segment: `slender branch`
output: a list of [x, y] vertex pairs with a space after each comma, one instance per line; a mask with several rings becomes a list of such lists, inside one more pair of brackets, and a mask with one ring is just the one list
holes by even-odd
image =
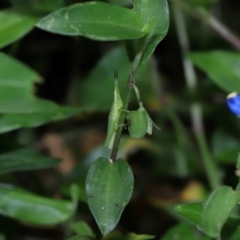
[[[127, 110], [130, 101], [131, 93], [132, 89], [135, 84], [136, 80], [136, 75], [142, 55], [142, 51], [140, 51], [136, 56], [132, 64], [131, 68], [127, 85], [128, 89], [126, 98], [123, 101], [123, 110]], [[113, 162], [116, 161], [117, 154], [120, 142], [125, 119], [127, 113], [126, 111], [122, 111], [119, 119], [118, 126], [119, 126], [116, 132], [112, 150], [110, 158]]]
[[210, 16], [208, 19], [208, 23], [211, 28], [226, 40], [233, 45], [236, 49], [240, 50], [240, 38], [236, 36], [227, 28], [217, 19], [213, 16]]
[[[190, 111], [193, 131], [197, 140], [198, 145], [201, 153], [205, 169], [208, 180], [212, 189], [214, 189], [220, 185], [217, 169], [210, 154], [207, 146], [207, 142], [204, 133], [204, 129], [202, 115], [202, 110], [200, 104], [197, 102], [193, 102], [190, 107]], [[178, 5], [173, 5], [175, 20], [177, 31], [179, 42], [181, 49], [183, 57], [183, 65], [187, 88], [188, 88], [192, 97], [197, 91], [197, 79], [195, 71], [192, 62], [187, 57], [189, 50], [189, 43], [185, 24], [184, 17], [181, 10]]]
[[240, 37], [236, 36], [233, 32], [224, 25], [217, 19], [212, 15], [203, 11], [199, 11], [195, 8], [188, 4], [182, 0], [171, 0], [171, 1], [179, 6], [186, 11], [192, 16], [202, 22], [209, 26], [212, 29], [224, 39], [237, 49], [240, 50]]

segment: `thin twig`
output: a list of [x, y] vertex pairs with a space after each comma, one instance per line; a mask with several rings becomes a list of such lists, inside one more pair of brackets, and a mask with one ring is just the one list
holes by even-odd
[[171, 0], [171, 1], [179, 6], [187, 12], [192, 16], [208, 26], [212, 29], [224, 39], [228, 42], [238, 50], [240, 50], [240, 37], [237, 36], [229, 29], [217, 19], [212, 15], [203, 11], [199, 11], [195, 8], [188, 4], [182, 0]]

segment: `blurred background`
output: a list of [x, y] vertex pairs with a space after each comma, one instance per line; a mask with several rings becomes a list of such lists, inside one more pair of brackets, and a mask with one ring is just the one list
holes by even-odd
[[[134, 193], [122, 216], [116, 229], [124, 233], [133, 232], [141, 234], [155, 235], [158, 240], [179, 220], [170, 208], [175, 203], [203, 200], [211, 188], [204, 169], [201, 141], [197, 137], [196, 122], [191, 111], [195, 103], [201, 108], [200, 131], [205, 134], [203, 138], [209, 154], [218, 167], [223, 183], [232, 186], [236, 186], [235, 165], [239, 150], [240, 120], [228, 110], [225, 101], [227, 93], [220, 88], [199, 69], [195, 68], [197, 79], [194, 92], [189, 88], [183, 66], [183, 50], [179, 43], [179, 37], [177, 33], [175, 4], [169, 1], [171, 17], [169, 32], [166, 37], [157, 47], [152, 58], [140, 69], [137, 80], [143, 103], [156, 124], [160, 127], [161, 131], [154, 129], [153, 135], [137, 140], [129, 138], [127, 130], [125, 130], [118, 156], [128, 161], [134, 173], [135, 181]], [[98, 156], [108, 156], [108, 152], [103, 146], [106, 135], [108, 115], [113, 97], [113, 70], [118, 69], [120, 90], [124, 97], [130, 65], [123, 42], [99, 42], [80, 37], [70, 37], [49, 33], [34, 27], [32, 31], [18, 41], [2, 49], [6, 53], [21, 61], [39, 73], [44, 80], [42, 84], [36, 84], [35, 93], [38, 97], [51, 100], [61, 105], [84, 107], [84, 111], [66, 120], [54, 122], [36, 128], [22, 129], [0, 135], [0, 154], [23, 146], [29, 146], [44, 154], [61, 159], [62, 163], [53, 169], [17, 172], [0, 176], [0, 181], [11, 183], [44, 196], [67, 199], [69, 195], [68, 189], [72, 183], [76, 183], [82, 188], [78, 209], [77, 219], [86, 221], [99, 236], [99, 231], [86, 203], [84, 190], [85, 176], [90, 165]], [[182, 11], [188, 38], [190, 51], [206, 51], [219, 49], [223, 50], [236, 51], [234, 47], [215, 32], [205, 23]], [[0, 215], [0, 232], [4, 233], [8, 239], [22, 239], [26, 240], [41, 239], [62, 239], [64, 226], [55, 226], [48, 228], [38, 228]], [[236, 34], [240, 36], [240, 0], [218, 0], [202, 6]], [[131, 7], [131, 2], [126, 0], [109, 0], [110, 3]], [[8, 0], [1, 0], [0, 5], [1, 10], [12, 6]], [[184, 1], [196, 10], [200, 7], [198, 1]], [[135, 97], [133, 95], [129, 110], [134, 110], [138, 107]], [[66, 6], [81, 1], [65, 0]]]

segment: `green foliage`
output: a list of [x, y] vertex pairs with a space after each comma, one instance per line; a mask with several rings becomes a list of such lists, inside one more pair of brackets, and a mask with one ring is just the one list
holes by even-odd
[[[234, 208], [238, 203], [240, 199], [240, 192], [236, 192], [230, 187], [224, 186], [222, 186], [213, 191], [204, 204], [204, 207], [202, 215], [202, 220], [201, 227], [205, 233], [209, 235], [211, 237], [219, 237], [222, 228], [228, 218], [230, 214]], [[224, 208], [221, 207], [224, 206]]]
[[107, 236], [102, 239], [105, 240], [142, 240], [153, 239], [154, 237], [154, 236], [142, 234], [140, 235], [133, 233], [128, 234], [124, 235], [119, 232], [113, 232], [107, 235]]
[[[134, 0], [134, 11], [135, 11], [140, 15], [142, 20], [144, 24], [144, 28], [149, 30], [149, 32], [147, 36], [144, 40], [143, 52], [140, 63], [143, 64], [151, 55], [155, 49], [157, 45], [161, 42], [166, 35], [168, 31], [169, 25], [169, 15], [168, 4], [167, 0], [146, 0], [148, 1], [140, 0]], [[141, 45], [141, 38], [139, 41]]]
[[0, 52], [0, 113], [3, 114], [0, 118], [0, 133], [6, 132], [25, 127], [26, 128], [35, 127], [51, 121], [64, 119], [81, 111], [81, 108], [67, 107], [62, 107], [52, 102], [34, 97], [34, 91], [33, 84], [39, 82], [41, 78], [38, 74], [23, 64], [8, 56]]
[[32, 170], [36, 169], [49, 168], [59, 164], [60, 161], [57, 159], [45, 156], [42, 155], [35, 151], [31, 149], [25, 148], [21, 149], [9, 152], [5, 154], [0, 154], [0, 175], [3, 174], [9, 173], [15, 171], [21, 171]]
[[1, 37], [0, 40], [0, 48], [2, 48], [14, 42], [19, 39], [25, 35], [33, 29], [35, 24], [35, 23], [43, 16], [38, 13], [32, 11], [32, 10], [21, 8], [8, 8], [10, 9], [5, 9], [0, 11], [0, 23], [1, 21], [0, 32]]
[[14, 186], [5, 184], [1, 184], [0, 187], [1, 211], [1, 215], [7, 216], [29, 223], [41, 225], [52, 225], [60, 223], [67, 220], [73, 215], [75, 210], [75, 206], [72, 202], [68, 201], [63, 201], [45, 198], [36, 195]]
[[133, 189], [133, 175], [130, 167], [125, 160], [119, 159], [113, 163], [109, 160], [105, 158], [98, 158], [93, 164], [90, 168], [86, 180], [86, 189], [89, 207], [103, 235], [104, 236], [114, 229], [119, 220], [120, 217], [123, 210], [129, 201], [131, 197]]
[[73, 223], [71, 227], [75, 233], [76, 233], [83, 236], [87, 236], [94, 237], [94, 235], [91, 228], [90, 228], [86, 222], [82, 221], [78, 221], [78, 222]]
[[[225, 95], [218, 87], [227, 92], [240, 92], [239, 53], [216, 50], [189, 53], [189, 42], [195, 41], [194, 49], [224, 48], [224, 44], [203, 28], [196, 27], [196, 23], [182, 15], [180, 7], [213, 29], [232, 45], [240, 49], [240, 40], [211, 15], [213, 7], [220, 11], [222, 6], [214, 0], [172, 0], [173, 10], [172, 16], [176, 21], [176, 28], [169, 29], [169, 12], [167, 0], [126, 0], [86, 1], [79, 3], [75, 0], [5, 0], [0, 5], [11, 7], [0, 10], [0, 100], [0, 239], [26, 239], [18, 235], [22, 230], [22, 224], [27, 228], [38, 226], [61, 233], [61, 240], [84, 240], [101, 238], [92, 223], [94, 218], [103, 236], [101, 240], [144, 240], [156, 238], [152, 233], [164, 240], [180, 239], [205, 240], [212, 238], [224, 240], [238, 240], [240, 236], [240, 191], [232, 166], [237, 163], [236, 176], [240, 177], [239, 136], [240, 125], [238, 118], [226, 112]], [[220, 186], [209, 191], [209, 197], [205, 199], [208, 186], [204, 180], [206, 173], [210, 186], [221, 174]], [[170, 29], [169, 39], [159, 47], [157, 62], [151, 55]], [[152, 114], [163, 131], [145, 139], [138, 139], [152, 134], [153, 126], [157, 127], [152, 120]], [[112, 230], [118, 226], [122, 213], [133, 195], [133, 199], [117, 228], [130, 233], [125, 234]], [[110, 149], [103, 147], [103, 139], [105, 135], [106, 116], [112, 104], [105, 143]], [[180, 222], [174, 226], [165, 226], [171, 221], [160, 221], [167, 216]], [[119, 78], [114, 87], [112, 73], [117, 70]], [[191, 63], [195, 64], [208, 78], [193, 69]], [[22, 141], [21, 136], [27, 133], [23, 128], [27, 128], [28, 140]], [[178, 202], [189, 202], [176, 205], [173, 213], [169, 207]], [[57, 120], [64, 120], [72, 116], [71, 121], [52, 123]], [[225, 23], [230, 18], [224, 8]], [[35, 26], [41, 28], [26, 36]], [[134, 89], [137, 96], [137, 103], [131, 93]], [[127, 131], [127, 127], [130, 137], [122, 137]], [[40, 154], [40, 151], [48, 152], [50, 156]], [[54, 95], [63, 90], [59, 98]], [[183, 72], [186, 84], [181, 81]], [[91, 134], [94, 125], [97, 133]], [[225, 185], [237, 186], [235, 190]], [[195, 225], [189, 225], [185, 220], [191, 221]], [[133, 172], [136, 177], [134, 190]], [[175, 41], [177, 28], [178, 45]], [[75, 106], [60, 106], [61, 103]], [[42, 88], [43, 78], [47, 79]], [[140, 148], [141, 154], [135, 155]], [[115, 42], [125, 40], [120, 44]]]
[[214, 81], [218, 86], [227, 92], [234, 92], [232, 91], [240, 92], [240, 78], [239, 73], [240, 55], [239, 53], [223, 51], [213, 51], [209, 52], [205, 52], [193, 53], [189, 56], [193, 63], [206, 73], [210, 79]]
[[174, 238], [177, 239], [189, 239], [200, 240], [210, 240], [210, 238], [205, 235], [201, 234], [196, 228], [185, 223], [179, 223], [179, 224], [171, 228], [161, 239], [162, 240], [173, 240]]
[[[226, 219], [227, 216], [229, 216], [229, 212], [221, 211], [223, 209], [223, 205], [221, 205], [216, 211], [218, 212], [217, 216], [221, 216], [219, 220], [219, 225], [220, 223], [218, 230], [219, 231], [221, 227], [223, 222], [226, 220], [226, 223], [222, 229], [221, 234], [221, 239], [225, 240], [236, 240], [240, 237], [239, 215], [231, 216]], [[192, 203], [176, 205], [174, 208], [176, 212], [187, 219], [191, 221], [204, 231], [206, 226], [202, 225], [203, 221], [204, 207], [204, 203], [200, 202], [201, 203]], [[218, 219], [213, 215], [211, 215], [211, 219], [215, 218], [216, 219], [212, 222], [210, 224], [207, 228], [210, 226], [211, 230], [212, 229], [216, 228], [216, 221], [218, 221]], [[228, 196], [224, 196], [226, 197], [222, 200], [222, 204], [226, 198], [228, 198]], [[213, 211], [215, 207], [213, 203], [213, 206], [211, 210], [212, 211]], [[229, 209], [228, 207], [231, 206], [231, 202], [227, 207], [227, 209]], [[208, 221], [207, 217], [204, 221]], [[217, 202], [218, 204], [219, 202], [219, 198]], [[211, 196], [208, 198], [211, 199]], [[238, 194], [239, 196], [239, 193], [234, 194]], [[225, 188], [224, 191], [226, 187], [222, 187]]]
[[133, 39], [138, 38], [143, 36], [148, 32], [145, 32], [143, 28], [144, 26], [141, 19], [139, 15], [132, 11], [131, 10], [101, 2], [91, 2], [85, 3], [72, 5], [62, 9], [56, 12], [52, 13], [39, 21], [36, 26], [47, 31], [55, 33], [74, 36], [79, 35], [87, 37], [91, 39], [105, 41], [118, 40], [129, 39]]
[[221, 130], [215, 131], [212, 138], [212, 143], [213, 153], [216, 160], [221, 163], [231, 164], [235, 164], [236, 162], [236, 157], [238, 154], [240, 146], [238, 139], [235, 137], [233, 135]]

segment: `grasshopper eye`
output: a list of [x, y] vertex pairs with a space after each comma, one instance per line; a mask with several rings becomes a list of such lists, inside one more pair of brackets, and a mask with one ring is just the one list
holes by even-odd
[[131, 124], [131, 120], [128, 119], [126, 123], [127, 127], [128, 126]]
[[239, 116], [240, 114], [240, 94], [239, 94], [235, 92], [231, 93], [227, 96], [227, 104], [231, 112]]

